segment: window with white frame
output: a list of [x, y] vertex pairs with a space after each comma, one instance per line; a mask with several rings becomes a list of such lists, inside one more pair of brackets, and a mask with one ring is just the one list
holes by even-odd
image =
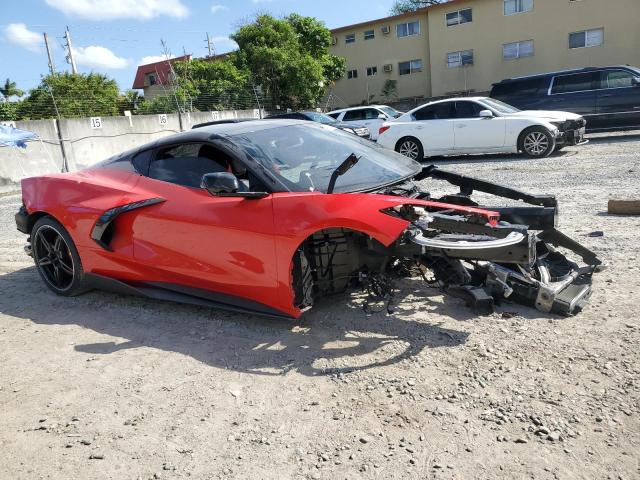
[[373, 30], [368, 30], [364, 32], [364, 40], [370, 40], [375, 38], [375, 30], [371, 29]]
[[406, 75], [421, 72], [423, 67], [423, 63], [421, 59], [418, 59], [399, 63], [399, 75]]
[[504, 44], [503, 47], [503, 57], [505, 60], [516, 59], [526, 57], [530, 57], [534, 55], [534, 44], [533, 40], [526, 40], [528, 41], [523, 41]]
[[357, 69], [352, 69], [354, 70], [348, 70], [347, 73], [347, 78], [350, 79], [354, 79], [358, 78], [358, 73]]
[[348, 34], [346, 35], [345, 36], [345, 43], [349, 44], [351, 43], [355, 43], [356, 39], [356, 38], [355, 34]]
[[474, 57], [473, 50], [466, 50], [464, 51], [452, 52], [447, 54], [447, 66], [450, 68], [462, 67], [468, 65], [473, 65], [474, 61]]
[[533, 4], [534, 0], [504, 0], [504, 15], [511, 15], [520, 13], [527, 12], [533, 9]]
[[600, 46], [604, 44], [604, 29], [602, 28], [601, 28], [571, 33], [569, 35], [569, 48], [571, 49]]
[[470, 23], [473, 19], [472, 14], [472, 9], [470, 8], [448, 13], [445, 15], [446, 19], [446, 26], [453, 26], [466, 23]]
[[371, 67], [367, 67], [366, 72], [367, 76], [373, 76], [377, 75], [377, 66], [373, 66]]
[[397, 36], [398, 38], [416, 35], [420, 33], [420, 21], [414, 21], [400, 24], [397, 24], [396, 28]]

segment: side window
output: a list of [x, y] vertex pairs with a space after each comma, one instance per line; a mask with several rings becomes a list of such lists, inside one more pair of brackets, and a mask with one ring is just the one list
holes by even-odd
[[377, 109], [373, 109], [369, 108], [364, 111], [364, 119], [367, 120], [373, 120], [378, 119], [378, 116], [383, 112], [378, 111]]
[[544, 78], [536, 78], [534, 79], [525, 79], [511, 82], [496, 84], [492, 91], [492, 95], [497, 97], [501, 96], [505, 97], [514, 95], [523, 96], [537, 95], [543, 87], [545, 82]]
[[140, 174], [144, 176], [148, 176], [149, 169], [151, 160], [153, 156], [153, 150], [146, 150], [135, 155], [132, 159], [132, 163], [136, 171]]
[[456, 118], [460, 119], [467, 118], [475, 118], [479, 117], [479, 113], [483, 108], [478, 104], [474, 102], [468, 101], [457, 101], [455, 105]]
[[340, 113], [329, 113], [328, 115], [333, 118], [337, 120], [338, 116], [339, 118]]
[[631, 87], [634, 85], [633, 82], [634, 76], [629, 72], [621, 70], [611, 70], [603, 72], [603, 79], [601, 88], [620, 88]]
[[173, 146], [158, 150], [155, 157], [150, 163], [148, 176], [154, 179], [199, 189], [202, 177], [205, 173], [226, 172], [231, 172], [232, 159], [226, 154], [207, 144], [194, 143]]
[[453, 102], [444, 102], [446, 103], [441, 103], [424, 107], [413, 114], [414, 119], [419, 121], [426, 120], [436, 120], [449, 119], [453, 118], [452, 112]]
[[594, 72], [589, 73], [585, 73], [570, 75], [556, 76], [554, 79], [551, 93], [554, 94], [568, 93], [592, 90], [596, 88], [599, 74]]
[[364, 110], [360, 109], [359, 110], [355, 110], [347, 111], [344, 116], [343, 121], [356, 121], [363, 120], [364, 118]]

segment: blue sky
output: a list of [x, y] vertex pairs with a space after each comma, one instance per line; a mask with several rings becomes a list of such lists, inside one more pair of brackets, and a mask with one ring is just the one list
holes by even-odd
[[115, 79], [124, 91], [132, 86], [137, 64], [151, 62], [162, 53], [160, 38], [164, 39], [174, 56], [182, 55], [183, 50], [196, 56], [206, 55], [206, 32], [214, 39], [216, 54], [235, 49], [228, 37], [242, 20], [264, 11], [280, 16], [294, 12], [319, 18], [331, 28], [387, 16], [393, 0], [9, 0], [3, 5], [0, 27], [0, 82], [8, 77], [17, 82], [19, 88], [27, 90], [36, 86], [42, 75], [49, 72], [42, 33], [47, 32], [53, 52], [54, 61], [57, 71], [70, 70], [70, 66], [66, 63], [63, 38], [65, 27], [69, 26], [79, 71], [104, 73]]

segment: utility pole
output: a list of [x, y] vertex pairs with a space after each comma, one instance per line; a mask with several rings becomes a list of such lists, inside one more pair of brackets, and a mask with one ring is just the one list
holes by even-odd
[[43, 33], [45, 45], [48, 57], [48, 64], [50, 72], [53, 75], [55, 72], [55, 66], [52, 58], [48, 40], [48, 36], [46, 32]]
[[71, 64], [72, 73], [77, 75], [77, 69], [75, 61], [73, 54], [71, 40], [70, 32], [68, 26], [66, 28], [64, 39], [65, 37], [67, 50], [68, 53], [66, 58], [67, 62]]
[[209, 33], [207, 31], [206, 35], [206, 39], [205, 42], [207, 43], [208, 53], [208, 57], [212, 57], [215, 53], [214, 45], [212, 40], [210, 37]]

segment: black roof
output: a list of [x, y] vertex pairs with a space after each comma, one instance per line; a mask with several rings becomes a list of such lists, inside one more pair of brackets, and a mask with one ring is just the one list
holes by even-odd
[[209, 125], [167, 136], [145, 145], [139, 149], [154, 148], [173, 144], [177, 142], [204, 142], [209, 140], [213, 137], [220, 136], [225, 137], [250, 133], [263, 130], [300, 124], [307, 125], [306, 121], [286, 119], [274, 119], [269, 121], [259, 120], [251, 120], [240, 122]]
[[528, 79], [544, 78], [553, 75], [564, 74], [581, 73], [585, 73], [610, 68], [629, 68], [629, 65], [612, 65], [614, 66], [592, 67], [586, 67], [580, 68], [555, 71], [543, 73], [511, 78], [504, 79], [499, 82], [492, 84], [495, 85]]

